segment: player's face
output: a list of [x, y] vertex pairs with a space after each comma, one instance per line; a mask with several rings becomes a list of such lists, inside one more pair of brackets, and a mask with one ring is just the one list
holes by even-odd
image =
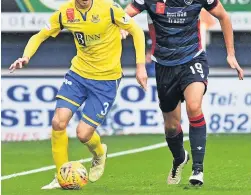
[[84, 9], [89, 7], [91, 4], [92, 0], [75, 0], [76, 2], [77, 7], [81, 9], [82, 7]]

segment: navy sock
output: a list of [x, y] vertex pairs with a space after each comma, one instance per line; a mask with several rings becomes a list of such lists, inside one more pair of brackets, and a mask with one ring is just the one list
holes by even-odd
[[203, 171], [203, 162], [205, 153], [206, 141], [206, 124], [203, 113], [200, 115], [196, 117], [189, 117], [190, 125], [189, 132], [189, 136], [191, 149], [193, 160], [193, 164], [192, 168], [193, 170], [198, 169], [202, 171]]
[[185, 158], [185, 153], [183, 145], [183, 132], [181, 128], [181, 126], [173, 131], [167, 131], [166, 140], [169, 148], [173, 156], [174, 160], [173, 164], [177, 166], [183, 162]]

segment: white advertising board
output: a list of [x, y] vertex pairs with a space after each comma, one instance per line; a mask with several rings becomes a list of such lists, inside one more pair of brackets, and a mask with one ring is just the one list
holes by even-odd
[[[44, 27], [46, 23], [49, 19], [51, 15], [51, 13], [1, 13], [1, 25], [2, 23], [1, 31], [6, 32], [17, 32], [17, 31], [21, 32], [38, 31]], [[232, 12], [228, 14], [230, 15], [233, 27], [234, 30], [239, 31], [237, 30], [251, 31], [251, 12]], [[143, 13], [136, 16], [135, 15], [135, 20], [140, 26], [144, 31], [148, 31], [148, 27], [146, 13]], [[208, 30], [218, 31], [221, 30], [220, 25], [217, 19], [215, 19], [217, 23]]]
[[[64, 79], [60, 77], [24, 77], [20, 78], [16, 77], [4, 77], [2, 80], [2, 96], [1, 125], [2, 141], [14, 141], [37, 140], [46, 139], [50, 138], [51, 126], [51, 121], [55, 106], [55, 96]], [[148, 82], [148, 89], [146, 93], [141, 89], [134, 78], [124, 78], [122, 81], [118, 90], [116, 101], [105, 122], [102, 126], [98, 128], [99, 133], [103, 135], [126, 134], [155, 133], [164, 133], [162, 114], [158, 106], [158, 102], [155, 79], [151, 78]], [[203, 102], [204, 113], [207, 123], [207, 127], [208, 133], [251, 133], [251, 76], [240, 82], [237, 78], [215, 78], [213, 77], [209, 79], [208, 90]], [[72, 119], [68, 128], [69, 137], [76, 137], [75, 129], [81, 114], [81, 109]], [[188, 133], [189, 125], [186, 114], [185, 103], [182, 106], [182, 125], [184, 133]]]
[[[50, 17], [52, 13], [1, 13], [1, 26], [2, 24], [1, 31], [4, 32], [23, 32], [38, 31], [42, 29], [46, 24], [49, 20]], [[147, 18], [145, 13], [142, 13], [135, 17], [136, 22], [138, 23], [143, 30], [148, 31]]]

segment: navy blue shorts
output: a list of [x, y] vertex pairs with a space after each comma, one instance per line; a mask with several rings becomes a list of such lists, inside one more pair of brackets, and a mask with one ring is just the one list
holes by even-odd
[[57, 99], [56, 108], [67, 108], [71, 110], [73, 115], [81, 105], [85, 103], [84, 107], [82, 111], [82, 120], [88, 124], [96, 128], [98, 126], [104, 121], [105, 117], [111, 108], [114, 102], [119, 84], [121, 79], [115, 80], [108, 80], [104, 81], [88, 79], [82, 77], [70, 70], [65, 76], [64, 81], [56, 97]]
[[157, 63], [155, 64], [156, 74], [156, 78], [157, 88], [160, 106], [162, 112], [170, 112], [174, 110], [178, 105], [179, 101], [184, 102], [184, 91], [188, 85], [194, 82], [203, 82], [205, 85], [205, 93], [207, 88], [207, 79], [209, 72], [209, 67], [205, 56], [198, 56], [191, 61], [187, 63], [177, 66], [165, 66]]

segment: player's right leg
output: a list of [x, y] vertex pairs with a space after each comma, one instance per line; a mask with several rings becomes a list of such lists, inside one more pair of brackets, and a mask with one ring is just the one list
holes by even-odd
[[203, 183], [203, 165], [206, 146], [206, 124], [202, 110], [202, 101], [203, 95], [205, 92], [205, 84], [202, 82], [194, 82], [186, 87], [184, 94], [186, 101], [187, 112], [189, 119], [190, 123], [189, 132], [189, 136], [191, 149], [193, 161], [192, 170], [192, 174], [190, 178], [189, 177], [189, 182], [193, 185], [202, 185]]
[[[52, 120], [52, 133], [51, 137], [52, 153], [53, 158], [57, 171], [60, 167], [60, 166], [67, 162], [68, 162], [68, 138], [66, 130], [66, 128], [72, 116], [72, 112], [70, 109], [66, 108], [56, 108], [54, 116]], [[60, 188], [60, 186], [58, 182], [56, 175], [55, 177], [51, 183], [42, 187], [41, 189], [53, 189]], [[63, 100], [58, 100], [61, 101], [65, 101]]]
[[178, 184], [181, 179], [182, 169], [189, 159], [188, 153], [184, 150], [183, 145], [183, 134], [180, 123], [181, 121], [181, 104], [182, 96], [179, 86], [179, 81], [177, 73], [176, 67], [168, 67], [156, 64], [156, 75], [157, 87], [161, 111], [162, 109], [165, 124], [165, 128], [166, 140], [169, 148], [172, 154], [174, 159], [172, 164], [173, 164], [168, 176], [167, 181], [168, 184]]
[[[66, 128], [72, 116], [83, 102], [86, 98], [86, 92], [84, 87], [76, 80], [71, 72], [69, 72], [65, 75], [65, 79], [57, 95], [56, 109], [54, 116], [52, 120], [52, 134], [51, 138], [52, 152], [53, 159], [56, 166], [57, 171], [65, 162], [68, 162], [68, 138]], [[52, 182], [47, 185], [43, 186], [42, 189], [51, 189], [60, 188], [59, 184], [56, 177], [55, 177]]]

